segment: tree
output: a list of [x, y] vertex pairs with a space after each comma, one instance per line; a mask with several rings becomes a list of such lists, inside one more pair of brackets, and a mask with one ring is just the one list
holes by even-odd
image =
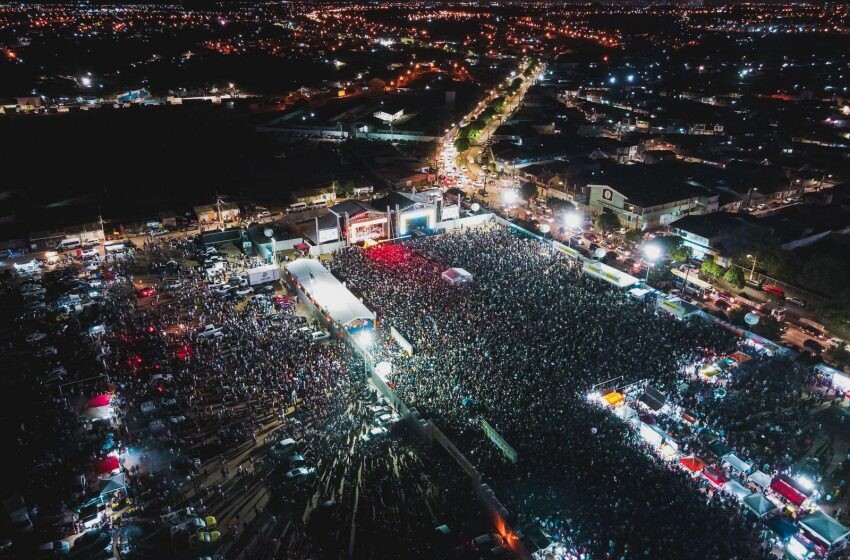
[[497, 96], [493, 101], [491, 105], [497, 113], [503, 113], [506, 108], [506, 100], [504, 96]]
[[466, 133], [466, 137], [470, 144], [474, 144], [480, 138], [481, 130], [475, 128], [467, 127]]
[[639, 229], [631, 229], [626, 232], [625, 236], [625, 240], [630, 243], [634, 243], [634, 244], [638, 243], [643, 239], [644, 233]]
[[521, 183], [520, 191], [523, 198], [527, 200], [537, 196], [538, 192], [537, 187], [534, 183], [529, 181], [526, 181]]
[[683, 244], [678, 247], [672, 250], [668, 254], [668, 255], [672, 262], [681, 263], [687, 262], [691, 258], [692, 254], [691, 248]]
[[812, 255], [799, 272], [797, 279], [802, 286], [825, 295], [832, 295], [837, 287], [846, 285], [850, 279], [850, 268], [848, 268], [848, 257], [843, 252], [833, 251], [821, 251]]
[[662, 252], [668, 256], [673, 262], [685, 262], [691, 258], [691, 249], [684, 244], [684, 240], [678, 236], [664, 236], [656, 240], [662, 247]]
[[723, 278], [725, 281], [739, 289], [744, 287], [745, 283], [744, 277], [742, 272], [740, 268], [735, 266], [730, 266], [724, 274]]
[[464, 136], [460, 136], [455, 140], [454, 144], [458, 152], [463, 152], [469, 149], [471, 144], [468, 138]]
[[724, 274], [724, 269], [712, 260], [707, 260], [702, 263], [701, 269], [700, 269], [702, 273], [710, 278], [717, 280]]
[[596, 227], [607, 233], [620, 228], [620, 222], [616, 215], [610, 212], [603, 212], [597, 216], [595, 223]]

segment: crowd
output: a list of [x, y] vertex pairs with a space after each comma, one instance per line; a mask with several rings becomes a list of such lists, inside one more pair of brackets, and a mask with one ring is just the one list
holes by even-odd
[[[617, 419], [586, 401], [588, 391], [599, 382], [623, 376], [618, 384], [646, 379], [662, 391], [675, 391], [686, 369], [736, 349], [732, 334], [701, 321], [684, 322], [658, 314], [651, 304], [625, 297], [623, 293], [582, 274], [576, 263], [536, 241], [500, 227], [424, 238], [362, 250], [356, 247], [336, 255], [328, 266], [378, 314], [380, 324], [394, 327], [414, 345], [414, 355], [406, 357], [385, 337], [372, 351], [393, 360], [392, 384], [402, 399], [445, 429], [480, 470], [496, 484], [499, 495], [517, 517], [532, 516], [541, 520], [568, 550], [615, 558], [746, 558], [752, 544], [735, 508], [727, 508], [718, 496], [697, 493], [697, 484], [677, 469], [661, 469]], [[502, 460], [475, 422], [479, 416], [490, 422], [519, 454], [516, 466]], [[460, 266], [474, 275], [471, 285], [450, 285], [441, 279], [442, 270]]]
[[[160, 557], [164, 550], [177, 557], [219, 550], [231, 558], [307, 558], [319, 548], [333, 554], [350, 549], [354, 558], [433, 558], [434, 528], [443, 523], [459, 526], [472, 500], [467, 486], [455, 487], [449, 463], [428, 457], [404, 431], [366, 443], [360, 436], [375, 425], [372, 407], [381, 404], [362, 376], [363, 365], [344, 343], [333, 338], [314, 344], [308, 335], [316, 327], [286, 298], [273, 299], [282, 287], [259, 289], [254, 294], [235, 294], [250, 258], [230, 254], [223, 269], [211, 275], [198, 265], [198, 247], [188, 239], [155, 239], [120, 258], [109, 258], [92, 277], [102, 293], [97, 304], [66, 316], [67, 328], [45, 340], [59, 346], [57, 360], [64, 362], [76, 382], [24, 416], [15, 450], [47, 457], [47, 466], [27, 480], [64, 481], [27, 494], [47, 512], [62, 500], [61, 512], [73, 525], [57, 534], [42, 525], [47, 516], [38, 517], [39, 530], [61, 537], [82, 531], [65, 481], [104, 455], [100, 445], [105, 438], [116, 442], [130, 500], [99, 523], [142, 556]], [[160, 530], [160, 516], [187, 507], [216, 520], [221, 539], [200, 548]], [[301, 465], [317, 470], [301, 483], [288, 482], [284, 474], [296, 464], [270, 453], [271, 446], [285, 437], [295, 438]], [[80, 403], [103, 391], [112, 394], [115, 414], [108, 422], [80, 423]], [[44, 281], [52, 295], [54, 282], [78, 274], [78, 267], [59, 265]], [[34, 433], [56, 430], [57, 440], [26, 438], [24, 430]], [[90, 325], [104, 325], [103, 335], [87, 336]], [[97, 479], [89, 479], [87, 489], [97, 488]]]

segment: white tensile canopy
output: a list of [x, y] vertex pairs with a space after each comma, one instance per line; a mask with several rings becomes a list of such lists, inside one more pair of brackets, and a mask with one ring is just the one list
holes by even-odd
[[375, 314], [370, 310], [358, 299], [317, 260], [302, 258], [289, 263], [286, 268], [289, 273], [298, 283], [307, 295], [333, 320], [347, 329], [359, 322], [375, 323]]
[[462, 268], [450, 268], [442, 273], [441, 278], [452, 285], [472, 282], [473, 278], [472, 274]]

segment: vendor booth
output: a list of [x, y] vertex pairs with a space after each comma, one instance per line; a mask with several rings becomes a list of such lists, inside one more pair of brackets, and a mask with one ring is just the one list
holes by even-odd
[[808, 498], [810, 494], [799, 486], [794, 480], [783, 474], [781, 474], [774, 477], [770, 484], [770, 489], [792, 504], [797, 507], [801, 506]]
[[647, 386], [646, 390], [638, 399], [642, 404], [654, 412], [658, 412], [662, 410], [666, 404], [666, 396], [653, 387]]
[[737, 471], [745, 475], [749, 474], [753, 469], [752, 465], [742, 460], [735, 455], [730, 453], [725, 455], [721, 457], [722, 462]]
[[95, 463], [95, 471], [98, 476], [100, 476], [113, 473], [119, 470], [120, 466], [118, 457], [109, 455]]
[[805, 531], [807, 537], [824, 550], [827, 554], [843, 546], [850, 535], [850, 530], [839, 522], [822, 511], [818, 511], [801, 519], [799, 522], [800, 527]]
[[682, 466], [694, 476], [698, 476], [706, 466], [706, 463], [694, 455], [681, 458], [679, 462]]
[[771, 476], [759, 470], [757, 470], [748, 476], [748, 479], [762, 488], [767, 488], [771, 485], [772, 478]]
[[723, 486], [729, 482], [729, 478], [719, 469], [711, 467], [707, 467], [702, 472], [703, 477], [713, 486], [717, 488], [723, 488]]
[[755, 492], [744, 498], [743, 501], [744, 506], [751, 512], [761, 519], [779, 511], [778, 507], [761, 493], [759, 492]]
[[728, 481], [723, 487], [723, 491], [731, 495], [735, 496], [738, 500], [742, 500], [750, 495], [750, 490], [745, 487], [737, 481], [733, 479]]

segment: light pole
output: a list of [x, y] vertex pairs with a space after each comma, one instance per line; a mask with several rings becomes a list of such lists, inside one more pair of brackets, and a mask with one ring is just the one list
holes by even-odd
[[564, 223], [567, 228], [569, 232], [569, 237], [568, 244], [571, 248], [572, 241], [574, 237], [575, 232], [580, 226], [582, 222], [582, 217], [578, 212], [572, 211], [567, 213], [564, 217]]
[[644, 253], [647, 259], [648, 264], [646, 272], [645, 280], [645, 284], [648, 284], [648, 280], [649, 272], [653, 265], [655, 261], [661, 257], [661, 249], [658, 245], [654, 244], [649, 244], [644, 247]]
[[[547, 241], [546, 236], [550, 231], [550, 225], [546, 223], [539, 225], [540, 230], [543, 235], [543, 240], [545, 244]], [[550, 244], [550, 251], [554, 249], [554, 244]]]
[[750, 254], [747, 254], [747, 259], [752, 261], [753, 263], [751, 268], [750, 277], [749, 279], [752, 281], [754, 280], [754, 273], [757, 261], [757, 257], [754, 256]]

